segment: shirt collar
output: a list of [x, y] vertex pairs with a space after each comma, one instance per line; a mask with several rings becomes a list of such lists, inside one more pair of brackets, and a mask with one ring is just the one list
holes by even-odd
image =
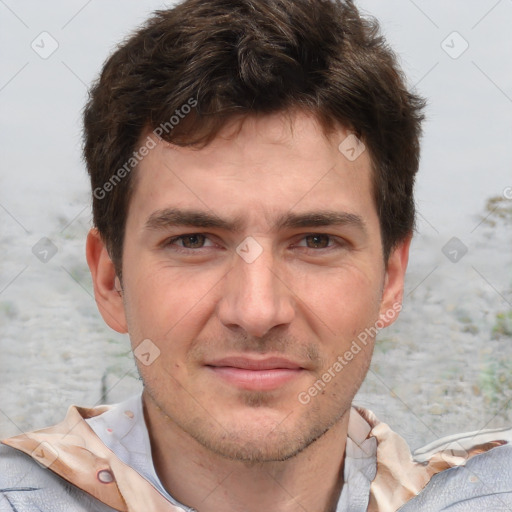
[[[56, 426], [7, 439], [1, 442], [28, 454], [41, 464], [113, 508], [122, 512], [141, 510], [148, 512], [194, 512], [172, 498], [163, 487], [154, 470], [151, 454], [149, 435], [144, 421], [141, 394], [117, 405], [92, 408], [70, 407], [64, 420]], [[430, 450], [421, 462], [414, 459], [404, 439], [375, 417], [371, 411], [354, 406], [350, 413], [344, 470], [344, 483], [336, 511], [349, 510], [353, 512], [391, 512], [397, 510], [421, 491], [434, 474], [454, 466], [463, 464], [472, 456], [507, 442], [505, 433], [493, 433], [491, 442], [486, 438], [491, 434], [484, 434], [472, 438], [472, 443], [464, 441], [463, 456], [452, 448], [455, 440], [437, 446], [438, 450]]]

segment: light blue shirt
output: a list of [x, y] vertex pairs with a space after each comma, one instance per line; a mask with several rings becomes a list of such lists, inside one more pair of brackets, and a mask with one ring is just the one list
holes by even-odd
[[[110, 410], [100, 415], [85, 420], [107, 447], [117, 455], [120, 460], [134, 469], [147, 480], [165, 497], [173, 504], [182, 508], [188, 512], [196, 511], [178, 502], [165, 489], [156, 473], [153, 462], [149, 435], [144, 418], [141, 393], [121, 403], [117, 404]], [[337, 507], [337, 512], [363, 512], [367, 510], [371, 481], [375, 478], [376, 468], [376, 439], [372, 437], [367, 439], [370, 428], [357, 412], [351, 411], [346, 448], [344, 468], [344, 483]]]

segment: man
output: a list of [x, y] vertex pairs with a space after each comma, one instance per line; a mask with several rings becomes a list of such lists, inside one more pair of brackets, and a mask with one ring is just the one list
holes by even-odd
[[414, 461], [404, 441], [366, 410], [350, 406], [369, 368], [376, 332], [394, 321], [400, 311], [414, 216], [413, 183], [418, 166], [423, 100], [408, 91], [394, 58], [377, 31], [377, 23], [361, 18], [353, 3], [315, 0], [188, 0], [174, 8], [158, 12], [111, 56], [92, 90], [85, 112], [85, 157], [92, 184], [94, 225], [87, 239], [87, 256], [100, 313], [111, 328], [129, 334], [144, 387], [142, 394], [115, 406], [70, 409], [64, 421], [55, 427], [5, 440], [1, 450], [0, 511], [181, 511], [217, 512], [288, 511], [501, 510], [512, 510], [509, 430], [457, 436], [422, 450]]

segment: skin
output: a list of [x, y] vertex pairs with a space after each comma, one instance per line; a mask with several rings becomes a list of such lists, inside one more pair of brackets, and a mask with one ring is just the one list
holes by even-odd
[[[313, 116], [299, 112], [291, 116], [277, 115], [254, 118], [229, 125], [203, 149], [180, 148], [161, 141], [138, 166], [136, 186], [128, 212], [122, 267], [122, 286], [99, 234], [94, 228], [88, 236], [87, 253], [99, 309], [108, 325], [122, 333], [128, 332], [134, 349], [144, 340], [151, 339], [152, 354], [160, 353], [148, 366], [136, 359], [144, 384], [143, 400], [156, 471], [167, 490], [179, 501], [202, 512], [334, 510], [342, 486], [343, 464], [350, 405], [368, 370], [373, 348], [373, 339], [306, 405], [297, 400], [300, 393], [308, 390], [349, 347], [359, 334], [401, 303], [410, 237], [397, 246], [384, 264], [379, 221], [372, 195], [370, 158], [366, 150], [352, 163], [337, 148], [349, 133], [341, 128], [327, 137]], [[287, 371], [283, 383], [276, 384], [266, 375], [247, 385], [228, 379], [214, 362], [234, 355], [260, 361], [271, 356], [284, 357], [300, 368]], [[176, 225], [176, 218], [161, 218], [164, 210], [200, 212], [238, 225], [206, 225], [200, 216], [196, 225]], [[344, 215], [340, 224], [315, 225], [310, 214], [329, 212]], [[235, 251], [241, 247], [254, 257], [254, 247], [240, 243], [252, 236], [262, 253], [250, 263]], [[303, 221], [278, 225], [278, 219], [301, 215]], [[393, 319], [384, 319], [380, 325], [388, 325]]]

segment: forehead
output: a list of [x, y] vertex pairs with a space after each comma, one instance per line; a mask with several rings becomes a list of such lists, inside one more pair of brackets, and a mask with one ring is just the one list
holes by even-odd
[[136, 184], [130, 207], [129, 217], [135, 215], [142, 223], [156, 210], [166, 208], [193, 208], [238, 218], [255, 219], [262, 226], [292, 210], [297, 213], [322, 207], [365, 216], [375, 214], [371, 182], [371, 164], [368, 152], [364, 151], [354, 159], [346, 146], [357, 139], [342, 127], [328, 136], [313, 116], [302, 113], [292, 115], [276, 115], [246, 119], [241, 123], [231, 123], [209, 144], [202, 148], [178, 147], [160, 140], [138, 166]]

